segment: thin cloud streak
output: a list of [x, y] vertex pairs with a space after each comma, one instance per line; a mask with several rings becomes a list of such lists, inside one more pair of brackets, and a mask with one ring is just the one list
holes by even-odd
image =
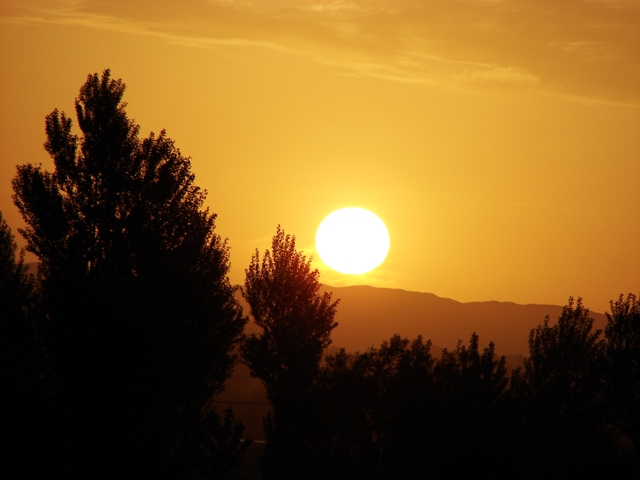
[[293, 51], [275, 43], [258, 41], [240, 38], [226, 38], [206, 37], [183, 35], [162, 31], [166, 26], [151, 22], [132, 22], [123, 20], [117, 17], [96, 14], [78, 13], [69, 13], [61, 15], [56, 13], [50, 16], [0, 16], [0, 23], [20, 25], [40, 25], [44, 24], [70, 26], [74, 26], [134, 35], [147, 36], [158, 38], [171, 44], [189, 47], [209, 47], [224, 46], [257, 47], [289, 52]]
[[476, 83], [480, 80], [487, 82], [495, 81], [502, 84], [514, 81], [519, 84], [523, 79], [530, 80], [536, 78], [525, 72], [517, 72], [512, 67], [469, 61], [452, 60], [431, 55], [416, 53], [405, 54], [405, 58], [412, 56], [435, 62], [453, 65], [483, 67], [482, 70], [465, 71], [458, 73], [449, 73], [442, 75], [431, 71], [422, 63], [404, 61], [402, 57], [388, 62], [367, 62], [350, 59], [344, 60], [327, 57], [317, 52], [296, 48], [272, 41], [264, 41], [245, 38], [223, 38], [211, 36], [197, 36], [166, 31], [167, 25], [156, 22], [144, 21], [132, 21], [113, 16], [66, 9], [61, 11], [45, 10], [36, 16], [20, 16], [0, 17], [1, 22], [25, 25], [50, 24], [81, 27], [127, 34], [149, 36], [159, 38], [171, 44], [189, 47], [210, 47], [225, 46], [265, 48], [282, 52], [310, 55], [323, 64], [341, 67], [358, 75], [394, 81], [435, 85], [441, 83], [446, 84], [451, 81], [458, 83], [470, 82]]
[[[568, 26], [567, 12], [555, 5], [550, 13], [537, 3], [525, 5], [481, 0], [466, 0], [420, 4], [414, 2], [354, 1], [303, 2], [282, 0], [268, 3], [219, 1], [185, 5], [185, 12], [195, 5], [193, 22], [158, 8], [153, 11], [154, 20], [142, 19], [134, 1], [126, 11], [101, 4], [66, 2], [64, 8], [29, 8], [25, 14], [0, 17], [0, 22], [25, 25], [50, 24], [81, 27], [158, 38], [172, 45], [201, 48], [230, 47], [257, 48], [310, 57], [321, 64], [337, 69], [336, 74], [364, 76], [384, 80], [459, 89], [531, 88], [567, 101], [591, 105], [636, 106], [640, 100], [633, 81], [638, 69], [631, 58], [625, 60], [624, 55], [634, 55], [631, 49], [617, 48], [624, 39], [617, 34], [620, 9], [629, 9], [631, 17], [640, 16], [640, 10], [624, 2], [588, 5], [610, 13], [610, 18], [601, 20], [584, 18]], [[630, 38], [640, 37], [640, 27], [625, 33]], [[536, 39], [538, 25], [544, 25]], [[539, 23], [547, 17], [548, 23]]]

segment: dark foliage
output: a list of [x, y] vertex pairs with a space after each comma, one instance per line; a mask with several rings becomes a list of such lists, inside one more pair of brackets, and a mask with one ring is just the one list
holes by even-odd
[[255, 322], [264, 331], [259, 335], [253, 334], [246, 339], [241, 348], [242, 357], [249, 367], [252, 376], [259, 378], [265, 386], [272, 410], [265, 422], [268, 445], [266, 453], [266, 475], [274, 478], [300, 471], [308, 465], [307, 443], [309, 410], [309, 391], [315, 379], [323, 351], [331, 342], [330, 333], [338, 324], [333, 321], [338, 301], [332, 302], [330, 293], [320, 294], [319, 271], [310, 269], [310, 260], [295, 249], [295, 237], [288, 235], [278, 226], [276, 234], [273, 238], [271, 251], [266, 250], [261, 262], [258, 250], [254, 255], [247, 271], [243, 294], [250, 307], [250, 312]]
[[639, 451], [640, 449], [640, 301], [637, 296], [631, 293], [625, 298], [621, 295], [615, 303], [611, 301], [611, 313], [607, 313], [608, 323], [605, 329], [606, 347], [606, 360], [605, 373], [607, 398], [611, 409], [611, 421], [623, 433], [629, 436]]
[[603, 376], [605, 361], [605, 344], [600, 338], [601, 330], [593, 330], [593, 320], [579, 298], [576, 304], [571, 297], [556, 324], [551, 325], [548, 316], [542, 325], [531, 331], [529, 340], [530, 357], [525, 360], [524, 371], [516, 370], [511, 381], [514, 399], [519, 409], [518, 418], [521, 423], [522, 444], [525, 452], [521, 461], [532, 478], [559, 473], [566, 475], [629, 475], [631, 471], [631, 461], [621, 445], [619, 435], [606, 420], [606, 408]]
[[233, 350], [246, 324], [228, 279], [229, 251], [225, 241], [214, 233], [215, 215], [202, 208], [206, 193], [196, 187], [190, 164], [164, 132], [139, 140], [139, 127], [127, 117], [122, 99], [125, 85], [105, 70], [102, 76], [89, 75], [75, 103], [80, 135], [72, 134], [72, 120], [56, 109], [46, 117], [46, 149], [56, 165], [52, 173], [32, 164], [20, 165], [13, 181], [14, 199], [28, 226], [21, 232], [27, 241], [27, 249], [38, 256], [47, 317], [45, 343], [53, 371], [62, 431], [67, 432], [58, 455], [66, 471], [88, 476], [107, 465], [116, 470], [124, 465], [146, 475], [151, 467], [160, 470], [180, 466], [181, 439], [189, 436], [194, 423], [190, 421], [222, 387], [234, 364]]
[[43, 317], [40, 308], [37, 286], [33, 275], [29, 274], [23, 260], [23, 252], [18, 252], [12, 232], [0, 213], [0, 334], [1, 372], [0, 383], [2, 394], [0, 413], [0, 437], [4, 446], [0, 471], [7, 475], [18, 472], [26, 477], [43, 475], [47, 471], [40, 465], [50, 463], [48, 448], [52, 433], [51, 412], [52, 397], [50, 378], [40, 330]]
[[[481, 352], [477, 335], [473, 334], [468, 345], [459, 343], [453, 351], [444, 350], [439, 358], [431, 356], [431, 343], [418, 338], [412, 342], [397, 336], [361, 354], [342, 351], [327, 358], [313, 389], [313, 440], [317, 478], [333, 477], [394, 479], [422, 477], [427, 473], [452, 469], [458, 475], [472, 475], [480, 471], [490, 471], [495, 478], [536, 478], [580, 475], [586, 478], [638, 478], [638, 463], [632, 439], [636, 411], [633, 386], [637, 380], [635, 325], [638, 308], [634, 295], [613, 304], [606, 336], [617, 340], [604, 343], [582, 303], [570, 299], [557, 322], [552, 325], [549, 318], [530, 333], [530, 355], [523, 369], [516, 369], [509, 384], [504, 357], [496, 358], [493, 342]], [[625, 367], [615, 366], [615, 361], [630, 362]]]
[[[202, 409], [199, 416], [193, 418], [195, 426], [191, 429], [189, 437], [183, 440], [185, 446], [183, 460], [185, 465], [182, 471], [172, 472], [169, 476], [173, 478], [182, 478], [227, 480], [236, 479], [243, 462], [243, 456], [252, 440], [242, 440], [241, 436], [245, 427], [235, 417], [232, 409], [227, 409], [224, 413], [224, 418], [220, 418], [212, 404]], [[189, 468], [189, 466], [197, 466], [197, 468]], [[185, 471], [191, 475], [184, 475]]]
[[29, 275], [23, 261], [23, 252], [19, 253], [11, 230], [0, 212], [0, 311], [2, 316], [0, 340], [2, 344], [2, 385], [15, 401], [16, 405], [25, 399], [30, 397], [33, 384], [37, 382], [40, 369], [37, 364], [42, 360], [39, 354], [33, 315], [35, 296], [35, 285], [33, 276]]
[[496, 360], [493, 343], [479, 353], [478, 336], [473, 334], [468, 347], [460, 343], [452, 353], [444, 349], [439, 359], [431, 356], [431, 343], [418, 338], [412, 342], [397, 336], [363, 353], [348, 354], [343, 350], [327, 359], [327, 364], [320, 372], [314, 393], [318, 409], [324, 409], [324, 418], [317, 422], [316, 461], [322, 475], [336, 475], [348, 471], [348, 478], [412, 478], [428, 469], [435, 472], [455, 464], [457, 473], [475, 472], [479, 464], [490, 464], [494, 450], [502, 448], [504, 423], [500, 413], [500, 405], [507, 382], [504, 357]]

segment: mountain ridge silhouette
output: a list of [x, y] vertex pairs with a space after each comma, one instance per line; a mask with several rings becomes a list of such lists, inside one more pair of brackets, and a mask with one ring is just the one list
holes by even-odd
[[[332, 346], [352, 351], [363, 351], [373, 346], [378, 347], [380, 343], [395, 334], [412, 339], [420, 335], [426, 340], [431, 340], [434, 346], [453, 349], [459, 340], [466, 344], [473, 332], [478, 333], [482, 348], [493, 341], [498, 355], [528, 355], [528, 340], [530, 331], [543, 323], [547, 314], [550, 318], [550, 324], [554, 324], [561, 314], [563, 306], [544, 304], [521, 304], [491, 300], [487, 301], [461, 302], [448, 298], [440, 297], [432, 293], [362, 285], [339, 287], [323, 285], [322, 291], [332, 292], [333, 299], [341, 299], [335, 319], [339, 325], [332, 333]], [[603, 329], [607, 322], [605, 313], [589, 312], [594, 321], [594, 328]], [[433, 351], [433, 355], [439, 355], [439, 351]]]

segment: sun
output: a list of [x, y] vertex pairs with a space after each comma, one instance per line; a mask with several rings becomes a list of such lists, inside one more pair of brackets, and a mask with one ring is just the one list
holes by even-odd
[[383, 221], [373, 213], [365, 209], [356, 207], [349, 207], [332, 212], [321, 222], [316, 234], [316, 247], [319, 255], [324, 262], [334, 270], [347, 274], [360, 274], [368, 272], [379, 266], [385, 259], [388, 253], [390, 245], [389, 233]]

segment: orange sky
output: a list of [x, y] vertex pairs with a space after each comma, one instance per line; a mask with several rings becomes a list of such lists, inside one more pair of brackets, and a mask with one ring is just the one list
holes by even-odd
[[242, 282], [254, 248], [267, 249], [278, 224], [297, 238], [298, 247], [313, 256], [317, 224], [334, 209], [355, 205], [374, 211], [388, 224], [392, 246], [386, 262], [372, 274], [354, 277], [329, 272], [316, 260], [323, 282], [334, 285], [365, 284], [428, 292], [462, 301], [493, 300], [564, 305], [570, 295], [582, 298], [591, 310], [603, 312], [620, 293], [640, 292], [640, 1], [608, 0], [519, 1], [507, 0], [343, 0], [326, 1], [280, 0], [136, 1], [0, 1], [0, 209], [14, 231], [23, 224], [11, 200], [10, 182], [17, 164], [30, 162], [53, 166], [44, 149], [44, 116], [57, 107], [74, 117], [73, 102], [88, 74], [108, 69], [127, 84], [128, 113], [141, 127], [141, 135], [164, 128], [185, 155], [191, 156], [197, 184], [209, 191], [208, 204], [218, 215], [217, 232], [230, 240], [233, 282]]

